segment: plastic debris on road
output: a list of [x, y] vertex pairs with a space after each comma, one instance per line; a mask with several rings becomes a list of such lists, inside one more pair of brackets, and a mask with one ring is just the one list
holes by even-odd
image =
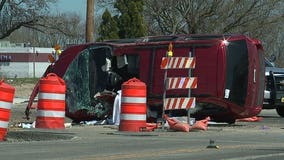
[[35, 128], [35, 121], [32, 123], [20, 123], [18, 126], [18, 127], [23, 128], [28, 128], [26, 129]]
[[211, 139], [209, 141], [209, 145], [205, 148], [209, 148], [218, 149], [221, 148], [217, 145], [215, 145], [215, 141]]

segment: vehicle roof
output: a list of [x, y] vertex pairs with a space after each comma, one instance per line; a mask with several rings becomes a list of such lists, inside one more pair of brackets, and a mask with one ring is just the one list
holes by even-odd
[[179, 35], [173, 35], [153, 36], [149, 36], [137, 38], [120, 39], [108, 40], [101, 42], [97, 42], [85, 44], [79, 44], [82, 45], [104, 45], [108, 45], [116, 48], [123, 47], [129, 47], [134, 46], [139, 47], [137, 46], [154, 45], [167, 45], [171, 42], [177, 44], [190, 44], [198, 46], [200, 45], [204, 46], [205, 45], [210, 45], [214, 44], [219, 43], [224, 40], [228, 40], [228, 41], [248, 38], [247, 36], [240, 34], [183, 34]]
[[229, 39], [233, 37], [244, 37], [244, 35], [228, 34], [217, 35], [217, 34], [212, 35], [208, 34], [184, 34], [180, 35], [173, 35], [155, 36], [149, 36], [137, 38], [130, 39], [126, 39], [108, 40], [103, 42], [105, 42], [114, 44], [118, 44], [137, 43], [148, 43], [163, 42], [167, 42], [172, 41], [170, 42], [183, 41], [201, 41], [205, 40], [212, 41], [220, 40]]
[[171, 35], [153, 36], [149, 36], [137, 38], [119, 39], [112, 40], [108, 40], [101, 42], [97, 42], [81, 44], [74, 46], [83, 49], [87, 48], [90, 46], [107, 46], [111, 48], [116, 54], [117, 55], [123, 54], [124, 51], [128, 49], [141, 48], [145, 48], [149, 47], [154, 48], [161, 48], [168, 47], [169, 43], [173, 43], [175, 48], [176, 47], [193, 47], [197, 48], [199, 47], [203, 48], [204, 47], [208, 47], [222, 43], [225, 40], [230, 41], [241, 40], [245, 39], [250, 41], [254, 43], [259, 48], [263, 48], [260, 41], [256, 39], [252, 39], [242, 34], [182, 34], [178, 35]]

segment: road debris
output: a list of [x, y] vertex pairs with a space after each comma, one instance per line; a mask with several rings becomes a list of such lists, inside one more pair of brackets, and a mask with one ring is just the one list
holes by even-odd
[[209, 148], [218, 149], [221, 148], [217, 145], [215, 145], [215, 141], [211, 139], [209, 141], [209, 145], [205, 148]]

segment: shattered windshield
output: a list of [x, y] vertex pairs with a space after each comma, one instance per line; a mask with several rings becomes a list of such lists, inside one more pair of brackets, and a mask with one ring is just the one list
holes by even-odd
[[89, 64], [89, 54], [88, 50], [84, 50], [82, 53], [77, 56], [69, 66], [63, 78], [65, 80], [67, 88], [66, 95], [66, 102], [68, 106], [70, 112], [78, 111], [77, 110], [77, 106], [83, 106], [87, 109], [90, 108], [90, 99], [89, 95], [90, 95], [89, 85], [89, 81], [87, 81], [89, 78], [89, 68], [87, 64]]
[[82, 119], [87, 120], [101, 120], [106, 118], [112, 110], [114, 97], [117, 91], [121, 89], [121, 84], [131, 78], [135, 77], [139, 78], [139, 66], [140, 62], [139, 56], [134, 54], [128, 55], [112, 56], [112, 51], [110, 47], [106, 46], [90, 46], [89, 48], [84, 50], [76, 56], [70, 65], [69, 65], [63, 78], [65, 81], [67, 90], [66, 93], [66, 109], [68, 117], [79, 120], [78, 121]]
[[[105, 115], [109, 112], [110, 108], [105, 106], [107, 105], [102, 102], [96, 98], [100, 93], [106, 89], [106, 85], [107, 73], [106, 71], [108, 67], [107, 62], [106, 55], [109, 51], [109, 49], [103, 48], [98, 48], [90, 49], [90, 48], [81, 52], [72, 62], [68, 67], [65, 74], [63, 78], [65, 80], [67, 88], [66, 95], [66, 103], [68, 111], [66, 112], [76, 114], [75, 118], [76, 117], [81, 117], [85, 119], [89, 116], [89, 119], [103, 119]], [[80, 116], [77, 115], [80, 114]]]

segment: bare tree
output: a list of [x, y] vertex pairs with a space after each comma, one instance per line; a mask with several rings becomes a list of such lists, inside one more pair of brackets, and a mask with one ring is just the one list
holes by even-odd
[[24, 27], [36, 29], [36, 27], [38, 24], [39, 20], [45, 16], [48, 13], [49, 5], [56, 2], [58, 0], [5, 0], [1, 0], [0, 3], [0, 24], [1, 22], [0, 31], [0, 39], [2, 39], [8, 36], [13, 32], [18, 29], [24, 26]]
[[[158, 29], [161, 33], [165, 34], [186, 33], [220, 33], [243, 32], [253, 31], [261, 26], [268, 26], [280, 20], [281, 16], [281, 13], [277, 14], [276, 10], [282, 9], [279, 4], [282, 0], [228, 0], [207, 0], [203, 1], [195, 0], [181, 0], [177, 1], [173, 0], [146, 0], [146, 10], [145, 14], [148, 20], [150, 26], [156, 30]], [[259, 32], [254, 34], [260, 34]]]
[[283, 44], [278, 44], [284, 40], [283, 36], [284, 4], [283, 0], [203, 0], [159, 0], [145, 0], [146, 4], [145, 11], [146, 22], [148, 22], [149, 35], [166, 34], [180, 34], [184, 33], [188, 34], [203, 33], [219, 34], [232, 33], [241, 33], [262, 40], [268, 55], [272, 54], [276, 54], [276, 57], [284, 58], [281, 52], [283, 48]]
[[18, 43], [22, 42], [29, 43], [33, 45], [43, 47], [51, 47], [55, 45], [55, 44], [59, 44], [63, 47], [69, 44], [76, 44], [85, 42], [85, 30], [84, 32], [85, 26], [84, 22], [82, 22], [81, 18], [78, 14], [74, 13], [60, 13], [53, 16], [47, 16], [41, 19], [39, 23], [45, 25], [38, 25], [36, 30], [29, 28], [24, 27], [14, 32], [8, 37], [6, 39], [12, 42], [18, 42]]

